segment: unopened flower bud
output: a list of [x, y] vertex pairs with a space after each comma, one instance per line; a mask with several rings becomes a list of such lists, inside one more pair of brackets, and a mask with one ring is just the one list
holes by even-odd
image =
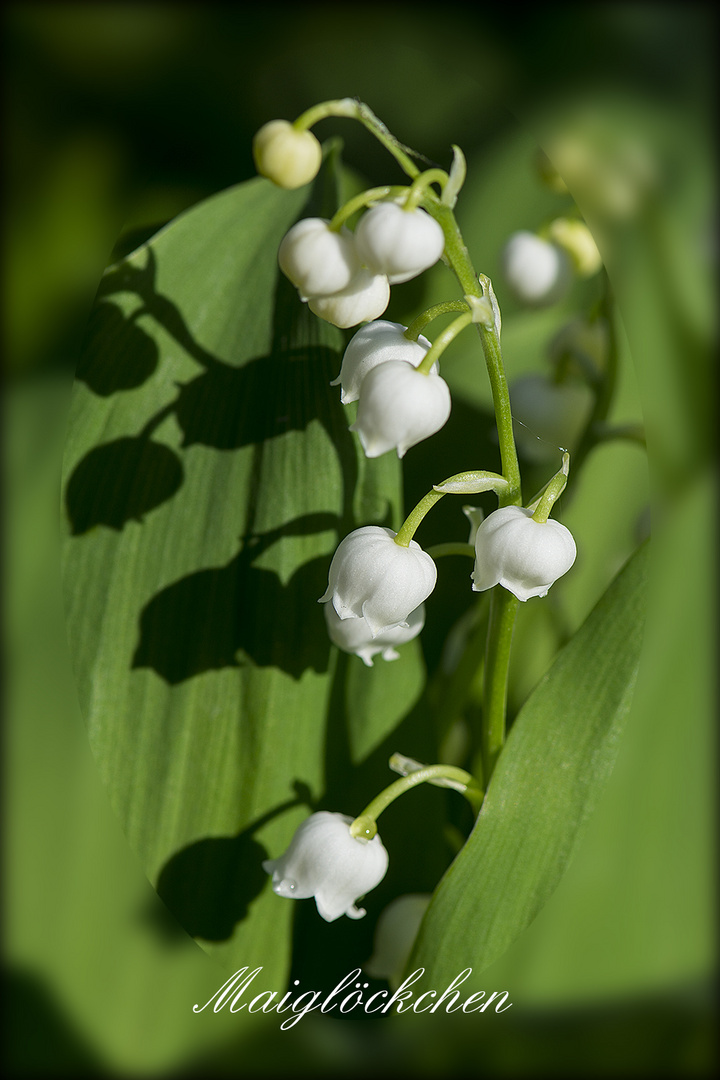
[[438, 261], [444, 249], [444, 234], [438, 222], [423, 210], [418, 207], [408, 210], [393, 202], [383, 202], [369, 209], [359, 220], [355, 233], [357, 249], [364, 264], [376, 272], [386, 274], [391, 284], [401, 283], [417, 276]]
[[530, 510], [515, 506], [508, 506], [492, 512], [479, 526], [475, 540], [476, 559], [472, 577], [474, 591], [484, 591], [500, 584], [522, 601], [537, 596], [545, 596], [552, 584], [572, 567], [576, 557], [576, 546], [570, 531], [559, 522], [549, 519], [543, 523], [535, 521]]
[[367, 667], [373, 667], [373, 657], [380, 653], [383, 660], [390, 661], [400, 658], [395, 646], [403, 645], [417, 637], [424, 625], [425, 609], [423, 604], [408, 614], [406, 626], [398, 625], [373, 637], [370, 626], [364, 618], [355, 618], [341, 619], [331, 603], [325, 603], [324, 610], [328, 634], [332, 642], [344, 652], [357, 655]]
[[286, 852], [277, 859], [263, 861], [263, 869], [272, 876], [273, 892], [282, 897], [296, 899], [315, 897], [318, 913], [329, 923], [344, 915], [357, 920], [365, 915], [365, 910], [356, 906], [356, 901], [378, 885], [387, 872], [388, 854], [377, 834], [371, 839], [356, 837], [350, 834], [351, 817], [333, 812], [321, 811], [313, 814], [298, 827]]
[[568, 255], [575, 271], [579, 276], [584, 278], [592, 276], [602, 268], [602, 258], [591, 232], [584, 222], [576, 219], [558, 218], [552, 222], [548, 230], [551, 241], [561, 247]]
[[390, 296], [390, 290], [387, 276], [372, 273], [369, 269], [361, 268], [347, 287], [331, 295], [325, 296], [310, 296], [307, 304], [314, 314], [340, 328], [349, 328], [360, 323], [377, 319], [386, 309]]
[[360, 268], [352, 233], [344, 225], [339, 231], [331, 230], [327, 220], [319, 218], [305, 218], [296, 223], [282, 239], [278, 252], [278, 262], [282, 271], [297, 288], [303, 300], [313, 297], [331, 295], [344, 289], [350, 284]]
[[395, 543], [396, 532], [382, 526], [365, 526], [351, 532], [338, 546], [330, 565], [328, 588], [319, 602], [331, 602], [340, 619], [365, 619], [374, 637], [399, 625], [408, 626], [410, 614], [423, 603], [434, 589], [438, 572], [433, 559], [413, 540], [407, 548]]
[[450, 390], [440, 375], [419, 373], [412, 364], [403, 360], [389, 360], [372, 369], [363, 380], [360, 391], [357, 418], [349, 430], [357, 432], [367, 457], [377, 457], [393, 448], [401, 459], [408, 449], [438, 431], [448, 420], [451, 410]]
[[290, 122], [283, 120], [275, 120], [267, 123], [255, 134], [253, 141], [253, 156], [258, 173], [268, 178], [280, 187], [287, 189], [296, 189], [312, 181], [319, 171], [322, 159], [322, 147], [314, 135], [310, 130], [298, 131]]
[[[421, 335], [417, 341], [410, 341], [403, 335], [406, 328], [401, 324], [384, 320], [376, 320], [361, 327], [352, 338], [345, 351], [339, 377], [330, 384], [342, 386], [341, 400], [344, 405], [358, 400], [361, 385], [368, 372], [378, 365], [389, 360], [404, 360], [416, 367], [421, 363], [432, 343]], [[435, 364], [431, 370], [437, 375], [438, 368]]]
[[528, 305], [540, 306], [557, 302], [566, 292], [572, 278], [569, 260], [565, 252], [555, 245], [528, 231], [519, 231], [511, 236], [507, 242], [502, 253], [503, 270], [508, 285], [518, 300]]

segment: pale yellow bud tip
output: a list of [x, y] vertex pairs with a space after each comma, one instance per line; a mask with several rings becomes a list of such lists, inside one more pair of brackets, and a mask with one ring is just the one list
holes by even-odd
[[586, 224], [582, 221], [563, 218], [559, 218], [552, 222], [549, 228], [549, 238], [565, 250], [571, 259], [578, 276], [585, 278], [590, 277], [599, 271], [602, 266], [602, 258], [591, 233]]
[[316, 137], [309, 130], [297, 131], [290, 122], [283, 120], [275, 120], [267, 123], [257, 132], [253, 140], [253, 157], [259, 174], [268, 178], [278, 186], [287, 189], [295, 189], [303, 186], [313, 180], [317, 174], [322, 160], [322, 148]]

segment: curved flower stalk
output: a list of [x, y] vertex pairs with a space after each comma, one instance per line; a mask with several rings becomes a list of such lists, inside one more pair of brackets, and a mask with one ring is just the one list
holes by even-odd
[[299, 221], [290, 229], [281, 242], [278, 251], [278, 262], [282, 271], [299, 291], [301, 299], [305, 301], [310, 297], [331, 295], [348, 287], [360, 268], [360, 263], [355, 247], [352, 233], [344, 226], [339, 230], [330, 230], [328, 220], [320, 218], [307, 218]]
[[408, 209], [395, 202], [383, 202], [372, 207], [360, 218], [355, 233], [356, 246], [364, 265], [375, 271], [386, 275], [391, 284], [403, 283], [417, 276], [436, 263], [442, 255], [445, 242], [442, 227], [427, 213], [418, 206]]
[[[405, 337], [406, 326], [380, 318], [361, 327], [349, 342], [344, 354], [339, 375], [330, 385], [341, 385], [341, 403], [347, 404], [358, 400], [362, 383], [366, 375], [377, 365], [390, 360], [404, 360], [416, 367], [421, 363], [431, 346], [431, 342], [420, 334], [416, 342]], [[432, 374], [438, 374], [438, 364], [432, 367]]]
[[416, 638], [423, 628], [425, 620], [425, 608], [423, 604], [409, 613], [406, 626], [399, 625], [374, 636], [370, 627], [364, 618], [341, 619], [335, 610], [332, 603], [325, 603], [324, 611], [328, 633], [331, 641], [344, 652], [357, 655], [367, 667], [373, 667], [373, 657], [379, 654], [384, 661], [398, 660], [400, 654], [396, 650], [395, 646], [400, 646]]
[[314, 896], [319, 914], [329, 923], [344, 915], [356, 919], [363, 917], [366, 911], [356, 906], [356, 901], [379, 884], [385, 876], [388, 865], [388, 854], [377, 834], [371, 839], [351, 835], [349, 827], [353, 819], [340, 813], [321, 811], [313, 814], [298, 827], [286, 852], [280, 858], [263, 861], [263, 869], [272, 876], [272, 889], [279, 896], [292, 899], [306, 899]]
[[484, 591], [500, 584], [522, 602], [536, 596], [545, 596], [552, 584], [572, 567], [576, 557], [576, 546], [572, 535], [565, 526], [554, 520], [536, 521], [531, 510], [514, 506], [508, 506], [494, 511], [480, 524], [475, 537], [476, 558], [472, 578], [474, 591]]
[[367, 457], [373, 458], [395, 448], [400, 459], [408, 449], [440, 430], [448, 420], [451, 410], [451, 397], [447, 384], [441, 376], [416, 370], [412, 363], [402, 360], [389, 360], [372, 369], [366, 376], [360, 389], [357, 417], [349, 430], [357, 432]]
[[507, 242], [502, 253], [502, 265], [507, 284], [519, 301], [530, 306], [550, 305], [561, 299], [566, 292], [572, 280], [571, 264], [567, 255], [560, 247], [528, 231], [523, 230], [513, 234]]
[[318, 173], [322, 159], [322, 149], [318, 140], [310, 130], [299, 130], [287, 120], [273, 120], [262, 126], [253, 138], [253, 156], [258, 173], [284, 189], [296, 189], [312, 181]]
[[373, 638], [398, 626], [408, 627], [410, 614], [425, 601], [436, 586], [437, 572], [434, 561], [414, 540], [406, 547], [395, 543], [395, 533], [387, 527], [365, 526], [350, 533], [338, 546], [330, 565], [328, 588], [318, 602], [331, 602], [340, 620], [364, 618]]

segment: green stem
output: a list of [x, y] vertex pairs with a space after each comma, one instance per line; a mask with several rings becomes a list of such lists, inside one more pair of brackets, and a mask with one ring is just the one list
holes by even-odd
[[407, 517], [394, 539], [399, 546], [408, 547], [418, 526], [430, 509], [443, 497], [444, 493], [433, 490], [426, 495], [416, 506]]
[[511, 593], [499, 585], [492, 590], [488, 631], [486, 642], [485, 673], [483, 700], [483, 728], [480, 736], [484, 782], [488, 783], [505, 740], [509, 663], [514, 625], [519, 600]]
[[350, 834], [356, 838], [371, 839], [376, 833], [376, 820], [385, 809], [398, 797], [419, 784], [441, 778], [448, 778], [463, 786], [464, 792], [475, 808], [479, 809], [484, 794], [471, 774], [464, 770], [454, 766], [438, 764], [416, 769], [391, 784], [372, 800], [364, 810], [350, 825]]
[[392, 155], [400, 165], [404, 172], [413, 179], [420, 175], [421, 170], [415, 165], [404, 146], [394, 137], [382, 121], [362, 102], [349, 98], [327, 101], [311, 107], [294, 121], [293, 126], [298, 130], [307, 130], [322, 119], [332, 116], [356, 119], [365, 126]]
[[[513, 505], [522, 505], [521, 479], [514, 436], [508, 385], [506, 380], [498, 331], [495, 327], [489, 328], [481, 323], [476, 323], [483, 350], [491, 388], [497, 425], [503, 476], [508, 480], [508, 490], [498, 498], [500, 506]], [[445, 255], [452, 268], [465, 295], [481, 297], [485, 294], [475, 271], [452, 209], [439, 203], [436, 199], [427, 199], [425, 207], [442, 226], [445, 237]]]
[[388, 197], [392, 197], [408, 190], [407, 187], [386, 185], [366, 190], [351, 199], [337, 210], [329, 224], [330, 231], [339, 231], [343, 224], [355, 213], [370, 203], [380, 201]]
[[434, 363], [438, 360], [445, 350], [460, 332], [472, 322], [472, 314], [466, 310], [438, 335], [416, 370], [421, 374], [428, 375]]
[[427, 190], [432, 183], [439, 183], [444, 188], [447, 183], [449, 178], [447, 172], [438, 168], [434, 168], [421, 173], [413, 182], [411, 186], [406, 200], [404, 204], [404, 209], [411, 210], [418, 206], [420, 202], [423, 198]]
[[436, 318], [442, 315], [453, 312], [464, 312], [468, 311], [468, 306], [466, 302], [457, 300], [453, 301], [447, 301], [434, 305], [419, 315], [408, 327], [404, 333], [404, 337], [412, 341], [417, 341], [420, 334], [426, 325]]

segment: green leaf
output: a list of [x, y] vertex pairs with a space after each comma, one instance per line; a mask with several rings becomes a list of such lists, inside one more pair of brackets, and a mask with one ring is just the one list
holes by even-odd
[[553, 664], [518, 714], [496, 767], [482, 809], [468, 841], [439, 884], [422, 925], [408, 971], [423, 966], [430, 986], [441, 986], [458, 974], [458, 961], [477, 975], [499, 957], [532, 921], [556, 887], [576, 847], [581, 830], [613, 766], [620, 732], [628, 711], [638, 668], [643, 630], [648, 544], [636, 553]]
[[262, 965], [269, 985], [281, 985], [289, 966], [289, 932], [295, 905], [275, 897], [260, 863], [283, 852], [299, 822], [323, 800], [327, 787], [340, 788], [325, 746], [336, 675], [350, 670], [358, 688], [351, 728], [360, 758], [402, 720], [399, 700], [409, 709], [423, 675], [416, 642], [396, 664], [394, 699], [385, 706], [373, 686], [383, 684], [381, 664], [367, 670], [356, 657], [338, 659], [327, 638], [321, 605], [331, 555], [343, 535], [363, 523], [399, 524], [400, 474], [397, 459], [365, 460], [331, 381], [339, 370], [344, 340], [340, 331], [312, 316], [277, 269], [277, 243], [296, 219], [330, 206], [335, 181], [332, 154], [309, 203], [307, 191], [283, 192], [260, 178], [230, 189], [185, 214], [104, 276], [77, 378], [65, 454], [67, 538], [64, 576], [69, 637], [80, 697], [95, 757], [127, 836], [163, 899], [189, 932], [230, 965]]

